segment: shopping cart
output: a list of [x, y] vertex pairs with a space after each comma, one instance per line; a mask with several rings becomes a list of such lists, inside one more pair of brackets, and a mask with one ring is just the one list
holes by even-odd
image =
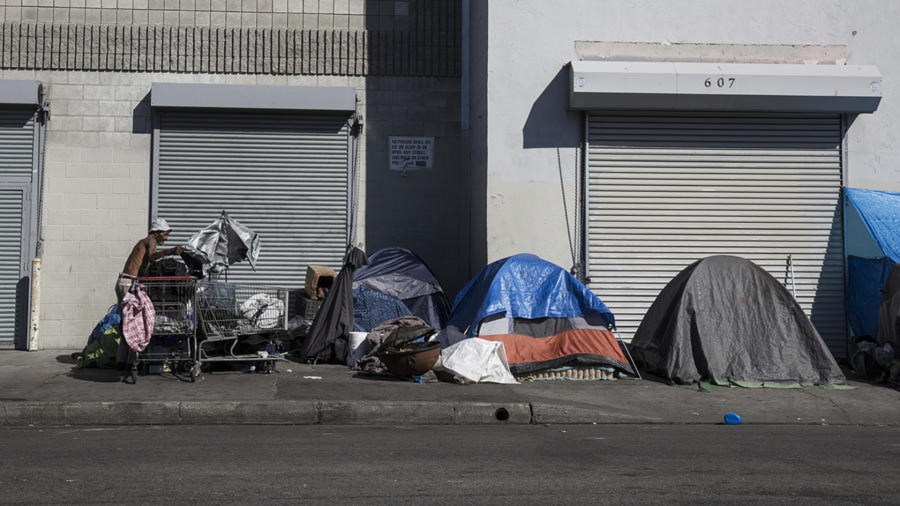
[[135, 353], [132, 369], [132, 381], [136, 382], [138, 372], [169, 372], [175, 375], [188, 374], [192, 382], [196, 380], [199, 370], [196, 360], [196, 304], [195, 300], [196, 278], [189, 276], [169, 276], [165, 277], [141, 277], [138, 281], [146, 287], [148, 295], [154, 306], [156, 317], [154, 328], [149, 344], [144, 351]]
[[[277, 333], [287, 330], [288, 289], [256, 284], [232, 283], [213, 278], [205, 287], [198, 287], [196, 297], [199, 325], [196, 357], [198, 364], [221, 362], [250, 362], [254, 368], [262, 368], [262, 372], [274, 371], [276, 361], [285, 360], [284, 356], [276, 351], [274, 344]], [[254, 335], [257, 349], [249, 350], [253, 346], [243, 346], [243, 352], [239, 351], [239, 345], [249, 342]]]

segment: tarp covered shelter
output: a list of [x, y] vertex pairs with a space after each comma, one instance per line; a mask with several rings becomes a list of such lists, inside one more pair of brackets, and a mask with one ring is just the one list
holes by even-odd
[[358, 248], [352, 246], [345, 256], [343, 266], [336, 277], [332, 286], [318, 311], [307, 335], [295, 353], [303, 360], [313, 360], [329, 362], [337, 361], [343, 363], [346, 357], [348, 336], [353, 329], [354, 322], [352, 284], [353, 272], [367, 262], [365, 252]]
[[848, 283], [847, 304], [848, 318], [854, 335], [866, 335], [883, 340], [880, 329], [886, 329], [890, 322], [879, 323], [879, 314], [888, 317], [887, 308], [875, 309], [886, 303], [882, 291], [887, 289], [888, 275], [892, 267], [900, 261], [900, 193], [884, 191], [850, 188], [844, 188], [844, 194], [846, 199], [857, 213], [872, 238], [885, 257], [869, 259], [850, 256], [848, 260]]
[[365, 286], [401, 300], [408, 307], [412, 314], [420, 318], [436, 329], [440, 329], [446, 326], [450, 311], [449, 302], [437, 278], [423, 260], [414, 253], [403, 248], [393, 247], [379, 250], [369, 256], [367, 265], [355, 271], [353, 278], [353, 287]]
[[844, 382], [845, 378], [817, 331], [789, 291], [765, 270], [748, 260], [732, 256], [719, 255], [698, 260], [683, 270], [667, 284], [646, 313], [631, 343], [632, 355], [641, 368], [678, 383], [705, 381], [717, 383], [740, 382], [793, 382], [823, 384]]
[[630, 373], [634, 372], [609, 328], [614, 327], [614, 316], [605, 304], [583, 284], [563, 268], [530, 254], [518, 254], [489, 264], [465, 286], [457, 296], [449, 324], [466, 332], [467, 336], [503, 342], [511, 370], [515, 375], [568, 366], [611, 366]]

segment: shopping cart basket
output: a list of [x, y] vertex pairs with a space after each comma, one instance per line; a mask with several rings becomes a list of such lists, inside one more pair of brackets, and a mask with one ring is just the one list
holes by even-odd
[[196, 351], [196, 304], [195, 299], [196, 279], [190, 276], [168, 276], [166, 277], [141, 277], [138, 281], [146, 287], [148, 295], [154, 306], [156, 317], [154, 328], [149, 344], [144, 351], [136, 352], [132, 368], [132, 380], [136, 381], [138, 372], [148, 372], [157, 367], [160, 372], [170, 372], [176, 375], [183, 373], [189, 374], [191, 382], [195, 381], [200, 370], [195, 359]]
[[[210, 281], [208, 285], [197, 290], [198, 321], [200, 325], [196, 357], [199, 364], [217, 362], [259, 362], [265, 371], [273, 370], [275, 361], [285, 359], [272, 346], [277, 333], [287, 329], [288, 293], [287, 289], [257, 284], [231, 283], [216, 279]], [[238, 353], [238, 344], [247, 336], [262, 336], [268, 339], [270, 347], [250, 353]]]

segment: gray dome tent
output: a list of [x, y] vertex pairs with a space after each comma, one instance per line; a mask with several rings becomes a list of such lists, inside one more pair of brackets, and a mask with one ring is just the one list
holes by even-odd
[[748, 260], [732, 256], [712, 256], [693, 263], [673, 278], [661, 292], [644, 317], [631, 344], [633, 358], [643, 369], [678, 383], [705, 381], [724, 383], [731, 381], [762, 382], [841, 383], [845, 378], [816, 330], [788, 290], [765, 270]]

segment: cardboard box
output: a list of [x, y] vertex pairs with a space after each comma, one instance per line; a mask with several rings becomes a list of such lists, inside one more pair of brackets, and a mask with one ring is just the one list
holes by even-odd
[[312, 264], [307, 266], [305, 282], [305, 290], [310, 299], [315, 300], [319, 300], [324, 299], [324, 292], [332, 286], [337, 273], [334, 269], [326, 266]]

